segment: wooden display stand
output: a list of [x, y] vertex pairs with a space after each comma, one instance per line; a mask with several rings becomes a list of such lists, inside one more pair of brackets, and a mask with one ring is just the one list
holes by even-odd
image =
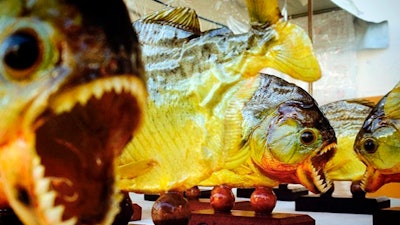
[[343, 197], [321, 196], [315, 196], [308, 195], [299, 197], [295, 201], [295, 210], [298, 211], [326, 212], [339, 213], [367, 214], [372, 214], [377, 211], [384, 208], [390, 207], [390, 199], [383, 197], [372, 198], [358, 197]]
[[138, 221], [142, 219], [142, 207], [135, 203], [132, 203], [133, 214], [132, 215], [130, 221]]
[[375, 211], [373, 214], [373, 225], [399, 225], [400, 223], [400, 207], [392, 207], [390, 208], [386, 208], [379, 210]]
[[255, 225], [253, 224], [262, 225], [315, 225], [315, 220], [308, 215], [300, 214], [282, 213], [274, 212], [270, 214], [256, 214], [251, 208], [250, 201], [240, 202], [236, 202], [234, 208], [229, 212], [216, 212], [210, 207], [209, 202], [199, 202], [191, 201], [190, 203], [191, 209], [193, 209], [191, 217], [188, 225], [227, 225], [225, 224], [234, 225]]

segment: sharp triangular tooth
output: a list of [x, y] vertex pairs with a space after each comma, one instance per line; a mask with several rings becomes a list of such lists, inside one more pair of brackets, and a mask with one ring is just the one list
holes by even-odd
[[332, 184], [330, 180], [326, 180], [325, 182], [326, 186], [330, 188]]
[[50, 182], [51, 182], [49, 178], [40, 178], [39, 180], [38, 178], [36, 184], [35, 189], [36, 193], [43, 193], [48, 191], [50, 186]]
[[[82, 90], [84, 91], [80, 91], [77, 95], [77, 99], [80, 104], [83, 105], [86, 103], [87, 99], [87, 94], [88, 96], [87, 90]], [[73, 104], [70, 105], [75, 105], [76, 102], [74, 101], [69, 101]]]
[[319, 175], [316, 176], [318, 182], [321, 181], [321, 176]]
[[54, 205], [55, 200], [56, 196], [56, 193], [54, 191], [50, 191], [50, 192], [45, 193], [41, 195], [39, 200], [40, 202], [40, 206], [45, 209], [52, 208]]
[[35, 166], [34, 165], [33, 174], [33, 178], [35, 179], [39, 179], [43, 177], [44, 177], [44, 173], [45, 169], [43, 166], [39, 165]]
[[324, 193], [328, 191], [329, 189], [329, 187], [325, 184], [323, 188], [322, 189], [323, 194]]
[[60, 106], [59, 106], [55, 109], [54, 109], [56, 113], [60, 113], [67, 112], [71, 110], [74, 104], [74, 103], [70, 101], [66, 101]]
[[60, 223], [57, 225], [75, 225], [77, 222], [77, 218], [73, 217], [74, 218], [71, 218]]
[[121, 82], [118, 81], [120, 80], [114, 80], [113, 85], [114, 83], [114, 89], [118, 94], [122, 92], [123, 87], [121, 83]]
[[329, 182], [327, 185], [327, 192], [332, 186], [332, 182]]
[[311, 164], [312, 172], [315, 176], [317, 173], [315, 167], [312, 165]]
[[322, 179], [321, 179], [319, 175], [316, 177], [318, 178], [317, 182], [316, 182], [319, 187], [322, 187], [323, 183], [324, 183]]
[[[111, 91], [114, 87], [113, 81], [107, 81], [101, 84], [104, 86], [102, 86], [105, 91], [107, 92]], [[101, 88], [100, 86], [99, 88]]]
[[61, 221], [62, 215], [64, 211], [64, 206], [60, 205], [57, 206], [52, 208], [51, 208], [46, 211], [46, 215], [49, 221], [53, 224], [57, 224]]
[[103, 94], [103, 90], [101, 88], [95, 87], [93, 91], [93, 93], [95, 97], [95, 98], [100, 99]]

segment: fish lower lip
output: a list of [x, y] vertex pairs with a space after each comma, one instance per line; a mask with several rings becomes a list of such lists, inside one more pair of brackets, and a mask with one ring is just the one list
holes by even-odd
[[101, 222], [109, 211], [115, 197], [114, 172], [114, 160], [121, 152], [124, 146], [128, 143], [140, 121], [141, 109], [138, 99], [129, 92], [117, 92], [113, 90], [104, 92], [101, 96], [92, 96], [83, 104], [79, 101], [68, 111], [63, 111], [59, 114], [53, 113], [50, 109], [39, 117], [40, 123], [36, 130], [36, 151], [39, 156], [41, 165], [44, 169], [43, 177], [50, 180], [49, 191], [56, 194], [54, 201], [53, 208], [57, 206], [63, 206], [62, 221], [78, 217], [81, 224], [96, 224]]

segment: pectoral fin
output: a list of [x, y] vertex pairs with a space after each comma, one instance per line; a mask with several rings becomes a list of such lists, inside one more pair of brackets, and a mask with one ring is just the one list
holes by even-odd
[[257, 77], [251, 77], [243, 83], [243, 84], [232, 98], [227, 108], [224, 123], [224, 152], [228, 152], [228, 158], [226, 161], [224, 168], [229, 169], [235, 168], [246, 161], [248, 157], [250, 152], [248, 147], [245, 143], [242, 136], [242, 110], [246, 102], [250, 100], [259, 84]]
[[153, 167], [157, 165], [157, 162], [153, 160], [141, 160], [143, 161], [139, 161], [128, 163], [129, 164], [120, 165], [118, 168], [118, 173], [122, 179], [129, 179], [137, 177], [146, 173], [152, 169]]

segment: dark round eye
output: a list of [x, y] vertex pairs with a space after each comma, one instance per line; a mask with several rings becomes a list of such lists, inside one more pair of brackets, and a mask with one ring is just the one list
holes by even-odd
[[377, 145], [375, 139], [371, 138], [368, 138], [363, 141], [363, 146], [364, 150], [368, 152], [368, 153], [372, 153], [376, 152], [378, 146]]
[[5, 39], [2, 45], [2, 49], [5, 51], [4, 55], [3, 62], [7, 71], [11, 77], [18, 79], [22, 79], [30, 75], [30, 74], [37, 64], [37, 63], [40, 58], [40, 48], [39, 43], [36, 37], [28, 32], [17, 32]]
[[311, 144], [315, 141], [316, 137], [316, 136], [312, 130], [307, 129], [305, 130], [301, 133], [301, 134], [300, 138], [302, 143], [306, 145], [310, 145]]

